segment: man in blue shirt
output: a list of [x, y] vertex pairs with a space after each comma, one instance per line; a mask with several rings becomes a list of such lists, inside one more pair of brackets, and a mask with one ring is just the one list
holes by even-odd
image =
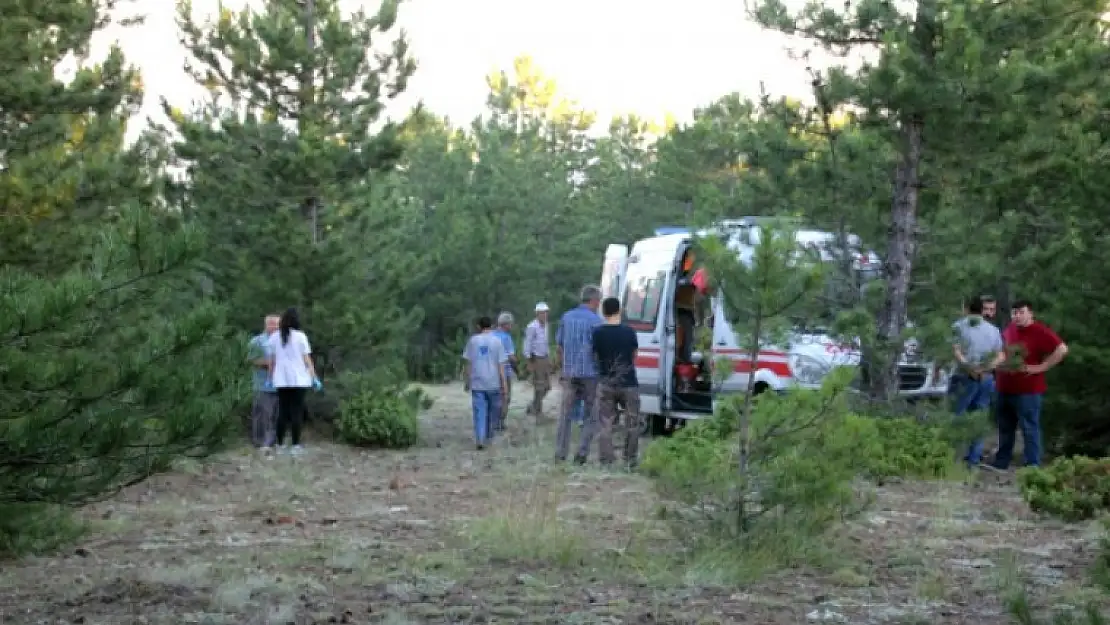
[[506, 425], [507, 415], [511, 398], [513, 380], [517, 365], [514, 342], [510, 332], [514, 321], [512, 314], [508, 312], [502, 312], [497, 319], [498, 328], [493, 333], [501, 342], [508, 359], [504, 366], [506, 383], [503, 395], [501, 399], [501, 407], [500, 414], [495, 417], [493, 429], [496, 432], [504, 432]]
[[589, 456], [590, 438], [585, 435], [585, 431], [594, 428], [598, 418], [596, 401], [598, 382], [593, 343], [593, 330], [603, 323], [597, 311], [600, 305], [601, 293], [599, 287], [590, 285], [582, 288], [579, 306], [563, 314], [556, 336], [557, 358], [561, 365], [564, 385], [562, 409], [556, 436], [556, 460], [566, 461], [569, 450], [575, 404], [581, 399], [585, 405], [585, 424], [579, 447], [574, 459], [577, 464], [584, 464]]
[[251, 436], [253, 444], [264, 451], [269, 451], [275, 441], [275, 434], [277, 403], [276, 389], [267, 384], [269, 376], [268, 368], [271, 355], [268, 345], [270, 335], [278, 330], [280, 319], [279, 315], [268, 315], [265, 319], [264, 332], [252, 338], [248, 348], [248, 362], [252, 368], [252, 388], [254, 394], [251, 417]]

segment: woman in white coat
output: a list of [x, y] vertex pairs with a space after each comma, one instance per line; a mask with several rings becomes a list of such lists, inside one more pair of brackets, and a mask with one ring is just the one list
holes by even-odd
[[288, 308], [280, 319], [279, 330], [269, 336], [271, 382], [277, 393], [278, 409], [276, 428], [276, 442], [280, 450], [285, 451], [285, 433], [290, 430], [292, 447], [291, 453], [298, 455], [303, 452], [301, 437], [305, 406], [305, 396], [309, 388], [321, 386], [313, 365], [309, 340], [301, 328], [296, 308]]

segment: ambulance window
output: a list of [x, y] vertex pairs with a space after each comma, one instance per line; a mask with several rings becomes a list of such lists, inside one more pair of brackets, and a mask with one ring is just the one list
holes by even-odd
[[645, 257], [636, 262], [629, 264], [626, 275], [626, 286], [624, 302], [624, 317], [629, 326], [639, 331], [653, 331], [657, 324], [658, 313], [667, 275], [667, 258], [654, 259]]

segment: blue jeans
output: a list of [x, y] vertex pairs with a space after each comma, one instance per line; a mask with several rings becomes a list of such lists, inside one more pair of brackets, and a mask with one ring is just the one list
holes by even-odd
[[497, 423], [500, 419], [501, 391], [472, 391], [473, 422], [475, 439], [476, 444], [485, 444], [491, 439]]
[[1011, 462], [1018, 426], [1021, 430], [1024, 446], [1024, 466], [1040, 466], [1041, 444], [1040, 416], [1043, 396], [1039, 394], [1003, 394], [999, 393], [996, 405], [996, 416], [999, 433], [999, 446], [993, 465], [997, 469], [1007, 469]]
[[[966, 374], [958, 374], [951, 379], [954, 387], [954, 404], [953, 413], [958, 416], [970, 412], [985, 411], [990, 408], [995, 389], [994, 379], [992, 374], [985, 374], [977, 381]], [[971, 465], [978, 465], [982, 459], [984, 444], [982, 438], [973, 440], [964, 459]]]
[[585, 415], [585, 403], [583, 400], [579, 400], [576, 404], [572, 415], [572, 419], [576, 422], [580, 424], [584, 423]]

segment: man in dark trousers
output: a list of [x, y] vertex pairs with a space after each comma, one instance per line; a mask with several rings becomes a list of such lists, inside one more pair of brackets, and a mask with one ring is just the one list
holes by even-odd
[[1041, 435], [1040, 418], [1043, 395], [1047, 389], [1045, 373], [1060, 362], [1067, 355], [1068, 347], [1048, 326], [1034, 319], [1031, 304], [1023, 299], [1013, 303], [1010, 323], [1002, 333], [1006, 353], [998, 359], [996, 415], [999, 432], [999, 446], [993, 464], [994, 468], [1004, 470], [1010, 467], [1017, 429], [1021, 429], [1023, 440], [1025, 466], [1039, 466], [1041, 457]]
[[601, 302], [601, 310], [605, 323], [593, 330], [593, 349], [598, 363], [599, 383], [599, 404], [600, 422], [599, 457], [602, 465], [610, 465], [615, 461], [612, 437], [618, 404], [623, 405], [627, 417], [622, 459], [629, 468], [637, 466], [640, 410], [639, 386], [636, 374], [635, 363], [638, 345], [636, 332], [622, 323], [619, 299], [610, 297]]
[[556, 434], [556, 460], [565, 461], [569, 451], [572, 422], [576, 403], [581, 400], [585, 403], [585, 424], [574, 463], [585, 464], [589, 453], [592, 431], [596, 430], [598, 418], [596, 408], [598, 379], [592, 342], [593, 330], [602, 323], [598, 310], [601, 298], [599, 287], [591, 285], [582, 288], [579, 306], [564, 313], [556, 334], [557, 360], [561, 365], [564, 388], [562, 402], [562, 411]]

